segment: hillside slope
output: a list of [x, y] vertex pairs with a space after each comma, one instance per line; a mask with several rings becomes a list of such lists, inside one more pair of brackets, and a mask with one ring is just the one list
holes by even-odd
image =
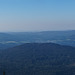
[[6, 71], [6, 75], [75, 75], [75, 48], [73, 47], [68, 46], [64, 46], [52, 43], [29, 43], [22, 45], [12, 48], [11, 48], [7, 50], [0, 50], [0, 73], [1, 73], [0, 75], [2, 74], [2, 70], [5, 70]]

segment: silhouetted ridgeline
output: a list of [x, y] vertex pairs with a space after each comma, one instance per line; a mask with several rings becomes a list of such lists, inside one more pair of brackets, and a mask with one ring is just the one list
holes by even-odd
[[28, 43], [18, 46], [16, 46], [16, 47], [5, 50], [0, 50], [0, 73], [1, 73], [0, 75], [2, 74], [2, 70], [5, 70], [6, 74], [7, 75], [75, 75], [75, 48], [73, 47], [67, 46], [63, 46], [58, 44], [50, 43]]

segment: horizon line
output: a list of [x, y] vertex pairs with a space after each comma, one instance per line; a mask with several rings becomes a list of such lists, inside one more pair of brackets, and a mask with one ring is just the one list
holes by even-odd
[[0, 31], [0, 33], [10, 33], [21, 32], [47, 32], [52, 31], [50, 32], [55, 31], [57, 31], [55, 32], [60, 31], [75, 31], [75, 30], [41, 30], [43, 31], [39, 30], [41, 31]]

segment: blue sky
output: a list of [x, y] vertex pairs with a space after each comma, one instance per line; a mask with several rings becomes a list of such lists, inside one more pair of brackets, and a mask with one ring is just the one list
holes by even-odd
[[20, 31], [18, 32], [23, 31], [46, 31], [51, 30], [49, 31], [58, 30], [75, 30], [75, 0], [0, 0], [0, 29], [1, 33], [3, 31], [8, 31], [6, 32], [11, 31], [11, 32], [16, 31]]

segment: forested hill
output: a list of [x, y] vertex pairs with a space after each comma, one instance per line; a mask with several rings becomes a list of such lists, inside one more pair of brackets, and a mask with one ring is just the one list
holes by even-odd
[[50, 43], [28, 43], [18, 46], [16, 46], [16, 47], [5, 50], [0, 50], [0, 73], [1, 73], [0, 75], [2, 74], [2, 70], [5, 70], [6, 74], [7, 75], [75, 75], [75, 48], [70, 46], [63, 46], [58, 44]]

